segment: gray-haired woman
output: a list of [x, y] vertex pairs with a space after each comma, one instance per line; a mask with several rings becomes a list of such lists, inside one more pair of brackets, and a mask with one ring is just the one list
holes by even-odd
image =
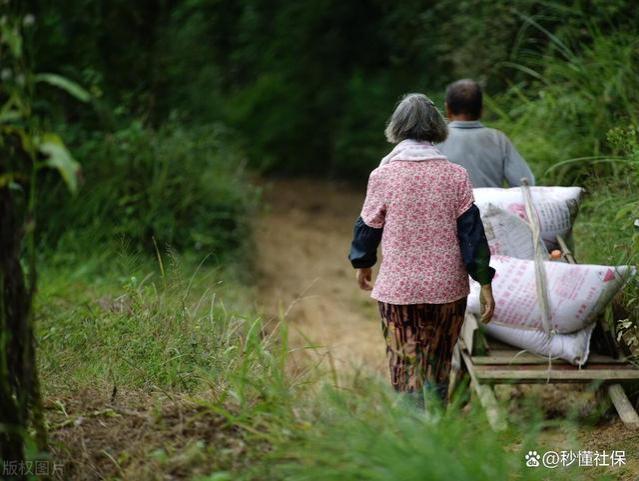
[[[490, 322], [494, 308], [491, 281], [495, 271], [489, 267], [490, 254], [479, 212], [474, 203], [471, 183], [465, 169], [448, 161], [432, 144], [444, 141], [447, 134], [446, 122], [431, 100], [423, 94], [408, 94], [399, 103], [389, 121], [385, 133], [388, 141], [397, 145], [370, 175], [365, 202], [360, 216], [356, 221], [349, 259], [357, 272], [357, 279], [361, 289], [372, 290], [371, 296], [378, 301], [393, 387], [399, 391], [417, 394], [422, 403], [424, 391], [432, 391], [446, 401], [452, 353], [462, 325], [469, 290], [468, 275], [480, 283], [483, 306], [482, 322]], [[373, 288], [371, 267], [376, 263], [376, 251], [381, 240], [383, 260]]]

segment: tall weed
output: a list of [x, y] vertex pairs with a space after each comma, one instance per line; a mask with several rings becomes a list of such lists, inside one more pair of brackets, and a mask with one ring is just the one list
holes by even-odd
[[[636, 106], [639, 102], [639, 43], [634, 35], [621, 31], [603, 33], [596, 25], [586, 23], [574, 32], [574, 39], [568, 31], [562, 39], [548, 32], [551, 47], [544, 53], [522, 54], [514, 66], [531, 73], [530, 82], [514, 84], [508, 91], [491, 100], [499, 120], [497, 124], [505, 128], [534, 167], [543, 183], [559, 183], [584, 182], [591, 175], [616, 175], [622, 162], [617, 147], [608, 141], [608, 134], [611, 129], [636, 125], [638, 121]], [[544, 28], [532, 19], [527, 19], [539, 28]]]

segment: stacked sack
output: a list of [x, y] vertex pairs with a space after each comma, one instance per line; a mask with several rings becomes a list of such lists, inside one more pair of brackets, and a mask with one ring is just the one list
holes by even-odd
[[[558, 248], [557, 235], [567, 239], [572, 231], [572, 226], [577, 215], [583, 189], [579, 187], [530, 187], [532, 199], [540, 228], [543, 242], [550, 249]], [[482, 214], [482, 220], [490, 210], [499, 209], [528, 222], [526, 210], [521, 188], [502, 189], [498, 188], [478, 188], [474, 190], [475, 202]], [[531, 244], [530, 231], [528, 227], [528, 243]]]
[[[521, 189], [474, 188], [475, 201], [480, 210], [492, 256], [491, 265], [496, 271], [493, 288], [496, 305], [493, 320], [486, 327], [488, 334], [502, 341], [541, 355], [564, 359], [574, 364], [582, 365], [587, 361], [590, 341], [596, 318], [634, 272], [633, 268], [626, 266], [613, 267], [544, 261], [550, 312], [551, 332], [545, 332], [537, 298], [532, 233], [528, 223]], [[556, 236], [569, 237], [578, 209], [582, 189], [577, 187], [531, 187], [534, 210], [540, 226], [543, 252], [557, 247]], [[473, 281], [467, 309], [475, 315], [480, 315], [479, 285]]]

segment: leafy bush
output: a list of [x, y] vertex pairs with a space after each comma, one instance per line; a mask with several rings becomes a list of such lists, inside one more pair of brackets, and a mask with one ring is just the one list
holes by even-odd
[[218, 257], [243, 245], [248, 235], [248, 217], [256, 199], [256, 191], [250, 186], [244, 173], [242, 156], [221, 126], [184, 128], [176, 124], [169, 124], [155, 130], [134, 122], [129, 127], [110, 134], [93, 134], [74, 150], [82, 165], [84, 180], [77, 197], [61, 208], [58, 202], [58, 183], [51, 186], [42, 197], [47, 211], [42, 220], [45, 245], [51, 246], [60, 240], [89, 242], [94, 245], [122, 240], [134, 248], [152, 249], [154, 242], [161, 246], [167, 244], [179, 250], [191, 249]]

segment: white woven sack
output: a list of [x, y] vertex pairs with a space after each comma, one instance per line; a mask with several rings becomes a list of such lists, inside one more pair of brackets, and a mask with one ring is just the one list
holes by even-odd
[[561, 359], [580, 366], [586, 363], [589, 355], [590, 340], [595, 323], [590, 324], [582, 329], [570, 334], [548, 334], [542, 331], [531, 329], [523, 329], [490, 322], [486, 327], [486, 332], [491, 336], [503, 342], [542, 356]]
[[[627, 266], [614, 267], [545, 261], [544, 265], [546, 273], [550, 327], [558, 333], [571, 333], [586, 327], [603, 309], [623, 286], [627, 279], [634, 274], [634, 268]], [[536, 291], [534, 261], [501, 256], [492, 256], [490, 265], [497, 270], [492, 283], [496, 307], [492, 322], [508, 326], [543, 330], [540, 310]], [[472, 281], [468, 304], [468, 311], [476, 315], [480, 314], [479, 285]]]
[[[481, 216], [490, 249], [491, 255], [499, 255], [512, 257], [522, 259], [534, 260], [534, 247], [531, 230], [528, 224], [516, 215], [489, 203], [482, 212]], [[548, 253], [542, 242], [541, 244], [542, 251], [547, 259]]]
[[[571, 234], [573, 222], [578, 212], [579, 204], [583, 189], [579, 187], [530, 187], [533, 203], [538, 217], [542, 239], [550, 250], [557, 247], [556, 237], [559, 235], [566, 238]], [[527, 221], [524, 199], [520, 188], [475, 188], [474, 193], [475, 203], [483, 214], [490, 204], [508, 211]]]

